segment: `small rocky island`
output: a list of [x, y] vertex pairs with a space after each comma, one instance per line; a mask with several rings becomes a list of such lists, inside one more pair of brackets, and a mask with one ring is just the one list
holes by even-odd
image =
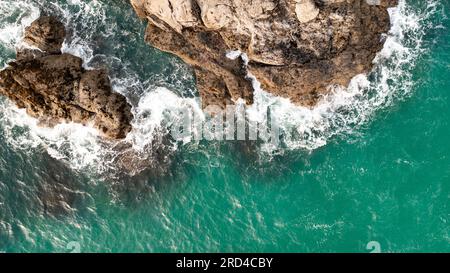
[[[169, 0], [130, 0], [138, 15], [149, 21], [146, 33], [147, 42], [159, 49], [175, 54], [193, 67], [203, 106], [216, 105], [224, 107], [242, 98], [249, 104], [253, 103], [254, 92], [249, 73], [260, 81], [263, 89], [275, 95], [287, 98], [298, 105], [313, 106], [329, 91], [329, 85], [347, 86], [355, 75], [369, 72], [373, 66], [373, 60], [384, 44], [383, 35], [389, 31], [390, 23], [388, 8], [396, 5], [398, 0]], [[105, 136], [112, 139], [123, 139], [131, 129], [132, 114], [130, 105], [124, 96], [113, 92], [106, 70], [85, 70], [81, 58], [68, 54], [64, 54], [60, 51], [66, 35], [65, 26], [54, 17], [42, 16], [25, 29], [24, 43], [28, 46], [17, 49], [17, 58], [0, 72], [0, 94], [9, 97], [19, 108], [25, 108], [28, 114], [38, 119], [44, 125], [51, 126], [61, 122], [73, 122], [94, 126]], [[229, 51], [239, 51], [247, 55], [248, 61], [240, 58], [227, 58]]]
[[[266, 91], [289, 99], [298, 105], [311, 106], [315, 105], [323, 94], [328, 93], [327, 87], [331, 85], [347, 86], [355, 75], [369, 72], [372, 68], [375, 55], [384, 47], [383, 34], [387, 33], [390, 27], [390, 20], [387, 8], [397, 5], [397, 0], [130, 0], [139, 17], [149, 21], [146, 33], [147, 42], [162, 50], [177, 55], [193, 67], [197, 80], [197, 85], [205, 107], [212, 104], [222, 106], [243, 98], [250, 105], [253, 101], [253, 91], [251, 83], [247, 76], [249, 72], [259, 80]], [[241, 59], [232, 60], [225, 57], [227, 52], [238, 50], [248, 56], [249, 64], [245, 66]]]
[[26, 28], [24, 41], [27, 46], [17, 49], [17, 57], [15, 61], [9, 63], [7, 67], [0, 72], [0, 94], [8, 97], [20, 108], [25, 108], [28, 114], [38, 119], [43, 125], [52, 126], [61, 122], [73, 122], [85, 125], [89, 124], [98, 129], [103, 136], [112, 139], [123, 139], [131, 130], [131, 122], [133, 118], [130, 105], [123, 95], [113, 92], [106, 70], [87, 70], [82, 67], [83, 62], [81, 58], [68, 54], [62, 54], [61, 50], [66, 34], [65, 26], [54, 17], [42, 16]]

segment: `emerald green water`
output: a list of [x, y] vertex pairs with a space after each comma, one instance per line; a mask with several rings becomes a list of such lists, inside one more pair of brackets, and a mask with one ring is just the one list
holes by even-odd
[[[68, 252], [72, 250], [70, 242], [78, 242], [81, 252], [354, 252], [370, 252], [366, 247], [370, 241], [379, 242], [382, 252], [450, 252], [450, 91], [450, 3], [446, 1], [407, 1], [408, 10], [425, 19], [418, 24], [423, 32], [421, 48], [409, 70], [387, 82], [401, 87], [372, 112], [368, 119], [343, 132], [331, 134], [325, 145], [315, 149], [285, 149], [270, 160], [256, 151], [245, 152], [245, 144], [233, 142], [203, 142], [177, 147], [167, 171], [157, 172], [152, 167], [138, 176], [114, 178], [96, 170], [97, 161], [79, 168], [74, 166], [74, 162], [89, 160], [77, 153], [57, 160], [51, 148], [73, 152], [69, 144], [57, 146], [31, 138], [26, 125], [11, 126], [12, 121], [17, 122], [17, 115], [9, 116], [12, 107], [3, 100], [0, 116], [0, 252]], [[79, 39], [68, 46], [70, 52], [81, 54], [93, 66], [108, 66], [117, 86], [124, 86], [129, 98], [137, 100], [149, 87], [165, 87], [182, 96], [191, 97], [195, 92], [190, 71], [175, 58], [147, 46], [143, 40], [145, 26], [135, 16], [127, 1], [87, 1], [92, 13], [67, 20]], [[0, 60], [3, 64], [14, 57], [14, 43], [7, 39], [6, 27], [21, 25], [19, 10], [40, 8], [44, 11], [56, 11], [53, 2], [70, 14], [76, 14], [81, 4], [77, 1], [23, 1], [0, 0], [0, 38]], [[405, 46], [414, 43], [406, 37]], [[91, 55], [80, 49], [93, 49]]]

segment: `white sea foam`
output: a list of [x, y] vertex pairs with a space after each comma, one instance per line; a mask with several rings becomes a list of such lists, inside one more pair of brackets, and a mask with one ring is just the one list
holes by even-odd
[[[91, 169], [98, 174], [114, 168], [114, 161], [119, 155], [115, 149], [118, 144], [109, 142], [100, 138], [97, 131], [91, 127], [72, 123], [64, 123], [51, 128], [41, 127], [36, 119], [29, 117], [24, 109], [19, 109], [9, 100], [1, 98], [0, 103], [0, 126], [7, 141], [14, 148], [27, 152], [33, 149], [44, 148], [52, 157], [66, 162], [74, 169]], [[121, 144], [137, 154], [149, 153], [155, 136], [164, 125], [165, 119], [172, 119], [170, 110], [174, 110], [178, 107], [188, 107], [194, 111], [200, 111], [198, 101], [192, 98], [182, 98], [166, 88], [154, 88], [150, 86], [146, 86], [132, 73], [125, 78], [112, 78], [113, 90], [128, 96], [133, 86], [139, 86], [140, 92], [140, 99], [133, 108], [134, 119], [133, 124], [133, 130]], [[85, 63], [87, 69], [91, 61], [95, 56], [91, 44], [96, 34], [92, 29], [92, 25], [105, 25], [105, 8], [100, 1], [82, 1], [72, 0], [65, 4], [57, 4], [53, 2], [54, 8], [64, 18], [64, 22], [72, 32], [69, 38], [65, 40], [62, 51], [81, 57]], [[0, 43], [12, 52], [18, 47], [25, 46], [21, 44], [24, 28], [40, 16], [40, 7], [39, 2], [0, 0], [0, 15], [4, 18], [16, 17], [15, 14], [20, 14], [16, 20], [1, 20], [0, 35]], [[106, 27], [102, 34], [103, 38], [113, 35], [113, 27]], [[106, 58], [116, 59], [120, 64], [121, 60], [112, 55]], [[74, 5], [79, 8], [74, 13]]]
[[[78, 10], [76, 11], [70, 10], [64, 5], [53, 4], [63, 16], [65, 25], [72, 26], [74, 33], [69, 38], [64, 41], [62, 48], [62, 52], [71, 54], [79, 57], [83, 59], [85, 68], [90, 68], [89, 65], [94, 56], [94, 51], [90, 44], [95, 34], [98, 34], [91, 30], [93, 25], [102, 24], [107, 26], [104, 4], [98, 1], [67, 0], [69, 6], [77, 6]], [[83, 18], [83, 20], [79, 20], [79, 18]]]
[[[392, 104], [395, 99], [405, 97], [412, 90], [411, 70], [423, 51], [422, 42], [425, 31], [425, 23], [429, 16], [436, 11], [436, 1], [428, 1], [428, 8], [426, 14], [417, 14], [410, 10], [405, 0], [400, 0], [398, 7], [389, 9], [392, 27], [386, 38], [385, 45], [374, 61], [375, 67], [370, 80], [368, 75], [358, 75], [354, 77], [348, 87], [336, 86], [331, 86], [330, 94], [322, 99], [317, 106], [311, 109], [294, 105], [290, 100], [274, 96], [262, 89], [261, 85], [253, 75], [247, 75], [252, 80], [255, 91], [254, 103], [247, 111], [249, 116], [259, 120], [265, 117], [268, 107], [272, 115], [276, 117], [280, 129], [284, 136], [284, 144], [282, 149], [269, 143], [263, 145], [262, 151], [269, 153], [275, 153], [299, 149], [311, 151], [325, 145], [333, 136], [353, 134], [362, 125], [369, 121], [378, 110], [385, 108]], [[228, 53], [227, 57], [234, 59], [240, 56], [248, 63], [247, 55], [234, 51]]]
[[[197, 100], [193, 98], [183, 98], [164, 87], [159, 87], [152, 91], [145, 94], [139, 102], [138, 106], [134, 108], [134, 119], [132, 123], [133, 127], [132, 131], [127, 137], [127, 141], [129, 141], [133, 144], [133, 148], [137, 151], [145, 151], [145, 147], [163, 125], [167, 128], [179, 118], [176, 115], [181, 112], [195, 112], [197, 116], [203, 117], [203, 113]], [[186, 143], [191, 141], [191, 137], [188, 137], [182, 141]]]
[[[334, 87], [331, 95], [327, 96], [313, 109], [295, 106], [287, 99], [276, 97], [262, 90], [258, 81], [253, 77], [255, 93], [255, 103], [247, 111], [249, 118], [260, 121], [265, 119], [267, 107], [271, 108], [271, 113], [279, 122], [279, 127], [286, 136], [283, 150], [301, 149], [313, 150], [326, 144], [333, 136], [350, 134], [363, 124], [370, 120], [377, 110], [387, 107], [398, 98], [402, 98], [410, 92], [411, 88], [410, 70], [421, 53], [424, 28], [427, 17], [434, 12], [433, 1], [429, 1], [429, 7], [426, 14], [417, 14], [409, 10], [405, 0], [400, 0], [400, 6], [390, 10], [392, 26], [384, 47], [375, 60], [376, 66], [371, 79], [364, 75], [355, 76], [348, 88]], [[112, 167], [115, 150], [113, 144], [100, 140], [95, 129], [75, 124], [62, 124], [52, 128], [39, 127], [36, 120], [27, 116], [24, 110], [19, 110], [7, 100], [0, 100], [0, 127], [9, 143], [14, 147], [26, 151], [32, 148], [44, 147], [51, 156], [65, 161], [75, 169], [93, 168], [97, 172], [103, 172]], [[134, 119], [132, 132], [122, 142], [128, 144], [131, 150], [138, 154], [147, 153], [157, 133], [166, 128], [180, 109], [190, 109], [194, 112], [201, 113], [198, 101], [192, 98], [184, 98], [166, 88], [145, 85], [137, 76], [132, 73], [125, 78], [112, 78], [114, 89], [128, 97], [135, 86], [139, 89], [139, 100], [133, 104]], [[88, 65], [95, 57], [93, 46], [96, 33], [90, 30], [92, 24], [106, 24], [105, 4], [99, 1], [90, 1], [70, 0], [69, 5], [80, 7], [76, 13], [66, 5], [54, 4], [66, 20], [65, 22], [73, 31], [70, 38], [65, 41], [63, 51], [82, 57]], [[15, 18], [15, 20], [0, 20], [0, 44], [12, 51], [19, 43], [23, 34], [23, 29], [39, 16], [39, 2], [0, 0], [0, 17], [5, 18]], [[266, 152], [272, 153], [283, 151], [267, 142], [261, 149]], [[114, 35], [112, 27], [106, 26], [103, 36]], [[237, 52], [229, 52], [228, 57], [232, 58], [245, 57]], [[183, 141], [187, 143], [192, 140], [188, 138]]]
[[8, 18], [12, 21], [0, 21], [0, 42], [5, 48], [9, 49], [13, 49], [20, 44], [21, 38], [23, 34], [25, 27], [38, 18], [40, 14], [39, 7], [35, 4], [24, 1], [20, 1], [0, 0], [0, 18]]

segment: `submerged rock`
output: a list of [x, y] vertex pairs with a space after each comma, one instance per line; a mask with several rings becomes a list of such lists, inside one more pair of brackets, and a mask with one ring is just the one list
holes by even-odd
[[[295, 103], [308, 106], [316, 105], [321, 95], [328, 93], [327, 87], [331, 85], [347, 86], [355, 75], [368, 72], [372, 67], [372, 62], [376, 54], [383, 46], [383, 34], [389, 30], [390, 22], [387, 8], [397, 4], [397, 0], [206, 0], [130, 0], [139, 17], [148, 19], [149, 23], [146, 33], [146, 40], [155, 47], [177, 55], [194, 68], [197, 79], [197, 84], [204, 106], [230, 104], [242, 97], [250, 104], [253, 100], [253, 91], [251, 83], [247, 76], [250, 71], [261, 83], [264, 89], [276, 95], [289, 98]], [[247, 67], [241, 59], [231, 60], [225, 57], [230, 50], [239, 50], [250, 58]]]
[[74, 122], [86, 125], [91, 124], [105, 136], [114, 139], [124, 138], [131, 129], [131, 121], [133, 117], [131, 113], [131, 106], [122, 95], [113, 92], [107, 73], [103, 70], [86, 70], [82, 67], [83, 61], [78, 57], [68, 54], [61, 54], [61, 47], [66, 34], [64, 25], [55, 18], [51, 17], [40, 17], [26, 29], [24, 41], [29, 47], [18, 49], [17, 60], [10, 63], [4, 70], [0, 71], [0, 94], [9, 97], [19, 108], [25, 108], [29, 115], [39, 119], [42, 124], [51, 126], [61, 122]]

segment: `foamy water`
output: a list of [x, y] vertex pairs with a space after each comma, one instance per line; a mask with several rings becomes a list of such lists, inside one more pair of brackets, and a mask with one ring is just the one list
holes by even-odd
[[[276, 97], [262, 90], [257, 80], [251, 75], [255, 91], [255, 104], [246, 110], [248, 115], [253, 120], [263, 121], [269, 106], [284, 136], [282, 149], [269, 143], [261, 145], [261, 151], [268, 154], [281, 153], [287, 150], [303, 150], [312, 151], [327, 144], [332, 137], [358, 133], [359, 127], [370, 121], [379, 110], [390, 106], [398, 100], [408, 96], [412, 88], [411, 70], [423, 51], [421, 44], [428, 16], [436, 12], [436, 2], [428, 0], [428, 8], [425, 14], [417, 14], [409, 9], [405, 0], [400, 0], [399, 7], [390, 9], [392, 27], [387, 37], [385, 46], [375, 59], [375, 67], [372, 75], [358, 75], [353, 79], [348, 87], [333, 87], [331, 94], [323, 98], [317, 106], [311, 109], [294, 105], [287, 99]], [[20, 110], [7, 100], [0, 102], [0, 122], [8, 143], [18, 149], [26, 150], [42, 147], [53, 157], [65, 161], [74, 169], [83, 169], [87, 168], [100, 173], [114, 168], [114, 160], [105, 163], [105, 158], [115, 158], [117, 144], [109, 143], [101, 139], [95, 129], [75, 124], [62, 124], [52, 128], [40, 128], [36, 120], [27, 116], [24, 110]], [[143, 157], [147, 154], [151, 154], [152, 144], [157, 134], [165, 131], [179, 110], [186, 109], [196, 112], [201, 112], [198, 99], [181, 97], [178, 92], [172, 91], [165, 87], [145, 84], [145, 80], [132, 73], [118, 74], [111, 74], [114, 89], [127, 97], [133, 105], [133, 130], [123, 142], [130, 152]], [[114, 56], [97, 55], [92, 45], [98, 34], [90, 30], [90, 24], [106, 25], [102, 34], [103, 40], [114, 37], [115, 27], [107, 24], [104, 4], [98, 1], [82, 1], [70, 0], [67, 5], [53, 4], [55, 9], [59, 11], [70, 31], [70, 35], [63, 45], [63, 52], [70, 53], [83, 58], [86, 68], [90, 68], [96, 57], [100, 57], [126, 68], [126, 61]], [[41, 6], [35, 2], [0, 0], [0, 17], [5, 18], [15, 17], [15, 20], [3, 20], [0, 25], [0, 43], [12, 52], [20, 43], [24, 28], [40, 15]], [[138, 101], [133, 101], [135, 88], [140, 89]], [[236, 58], [241, 55], [233, 51], [228, 57]], [[192, 139], [184, 139], [184, 144], [189, 143]]]
[[[408, 96], [413, 85], [411, 74], [417, 60], [423, 53], [422, 42], [427, 19], [437, 11], [437, 1], [428, 1], [427, 14], [417, 14], [409, 10], [406, 1], [400, 0], [398, 7], [388, 9], [391, 20], [391, 31], [387, 34], [385, 45], [374, 61], [375, 67], [369, 75], [362, 74], [354, 77], [348, 87], [336, 86], [330, 86], [330, 94], [322, 98], [318, 105], [311, 109], [294, 105], [290, 100], [274, 96], [262, 89], [261, 85], [253, 75], [247, 75], [252, 80], [255, 93], [254, 104], [248, 110], [248, 116], [258, 120], [264, 119], [268, 107], [276, 119], [282, 134], [284, 143], [283, 148], [268, 143], [262, 146], [262, 150], [268, 153], [281, 153], [287, 150], [294, 150], [299, 149], [311, 151], [323, 146], [333, 137], [339, 135], [345, 135], [357, 133], [358, 128], [371, 120], [376, 112], [390, 106], [397, 100]], [[232, 59], [240, 57], [248, 63], [247, 55], [233, 51], [226, 56]], [[374, 78], [369, 80], [369, 76]]]

